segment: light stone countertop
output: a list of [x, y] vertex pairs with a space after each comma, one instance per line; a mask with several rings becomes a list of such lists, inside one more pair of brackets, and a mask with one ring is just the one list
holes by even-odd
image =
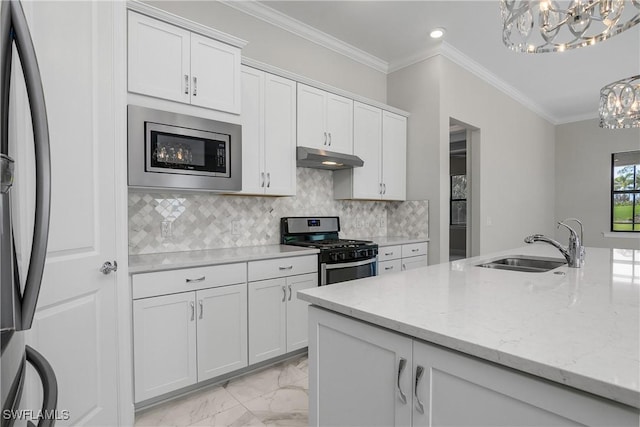
[[243, 247], [203, 250], [137, 255], [129, 255], [129, 273], [133, 274], [211, 265], [225, 264], [266, 259], [282, 258], [293, 256], [314, 255], [320, 252], [316, 249], [284, 245], [262, 245], [264, 246]]
[[510, 255], [534, 255], [558, 258], [562, 255], [553, 247], [540, 243], [484, 256], [300, 291], [298, 297], [318, 306], [411, 336], [635, 407], [640, 409], [640, 250], [587, 248], [585, 267], [578, 269], [563, 266], [545, 273], [526, 273], [477, 267], [476, 264]]
[[418, 243], [428, 242], [429, 238], [406, 237], [398, 236], [382, 236], [370, 237], [357, 237], [353, 239], [372, 241], [376, 243], [379, 247], [383, 247], [395, 245]]

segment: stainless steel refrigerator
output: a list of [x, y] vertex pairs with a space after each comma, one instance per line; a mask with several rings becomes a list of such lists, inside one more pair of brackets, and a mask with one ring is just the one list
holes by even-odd
[[[31, 328], [35, 313], [44, 269], [48, 237], [50, 205], [50, 171], [49, 136], [44, 95], [35, 51], [22, 6], [18, 0], [0, 2], [0, 231], [0, 316], [1, 338], [0, 369], [0, 392], [2, 407], [0, 426], [27, 425], [50, 426], [55, 423], [57, 399], [57, 383], [53, 369], [43, 356], [25, 343], [25, 332]], [[31, 249], [28, 266], [21, 272], [16, 255], [16, 241], [12, 221], [12, 190], [15, 162], [11, 157], [9, 135], [9, 126], [11, 118], [10, 94], [14, 45], [22, 68], [13, 73], [24, 78], [30, 108], [35, 152], [35, 214]], [[24, 408], [26, 364], [31, 364], [41, 379], [43, 400], [41, 408]], [[32, 143], [20, 140], [13, 144]], [[17, 212], [21, 216], [27, 213]]]

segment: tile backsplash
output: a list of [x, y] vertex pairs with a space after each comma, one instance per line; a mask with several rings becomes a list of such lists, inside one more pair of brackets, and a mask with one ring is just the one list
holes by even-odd
[[129, 251], [130, 255], [273, 244], [278, 244], [280, 237], [280, 218], [287, 216], [340, 216], [342, 237], [376, 236], [428, 237], [428, 201], [389, 202], [371, 201], [346, 201], [333, 199], [333, 183], [332, 172], [317, 169], [297, 168], [297, 189], [295, 197], [271, 197], [209, 194], [205, 193], [144, 193], [130, 190], [128, 202], [129, 232]]

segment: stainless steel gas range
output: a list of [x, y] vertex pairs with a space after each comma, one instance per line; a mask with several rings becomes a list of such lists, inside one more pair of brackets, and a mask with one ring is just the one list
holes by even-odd
[[320, 250], [318, 258], [319, 285], [322, 286], [377, 275], [377, 263], [378, 245], [370, 241], [339, 239], [340, 224], [339, 217], [286, 217], [281, 219], [281, 243], [284, 244], [316, 248]]

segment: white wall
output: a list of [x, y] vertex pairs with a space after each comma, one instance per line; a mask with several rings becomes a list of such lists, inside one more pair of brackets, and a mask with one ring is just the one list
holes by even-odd
[[[472, 208], [479, 222], [472, 224], [473, 244], [481, 254], [522, 246], [524, 236], [535, 232], [553, 235], [554, 231], [554, 126], [492, 86], [442, 56], [437, 56], [390, 74], [388, 85], [388, 102], [413, 113], [409, 120], [408, 173], [408, 196], [430, 199], [430, 263], [448, 261], [449, 183], [449, 119], [453, 118], [478, 129], [469, 147], [474, 166], [470, 172], [473, 181]], [[424, 135], [419, 140], [415, 134]]]
[[[585, 228], [585, 245], [597, 247], [626, 248], [640, 249], [640, 236], [633, 238], [611, 238], [603, 236], [603, 232], [610, 232], [611, 184], [611, 153], [640, 150], [640, 129], [605, 130], [599, 127], [597, 119], [583, 121], [556, 126], [555, 168], [556, 178], [556, 191], [555, 214], [557, 221], [569, 217], [576, 217], [582, 220]], [[564, 243], [567, 239], [567, 231], [556, 231], [557, 238]]]
[[216, 1], [184, 1], [148, 1], [147, 3], [164, 10], [243, 39], [249, 42], [243, 50], [243, 56], [263, 62], [344, 90], [349, 91], [380, 102], [386, 102], [386, 75], [347, 57], [244, 13]]

